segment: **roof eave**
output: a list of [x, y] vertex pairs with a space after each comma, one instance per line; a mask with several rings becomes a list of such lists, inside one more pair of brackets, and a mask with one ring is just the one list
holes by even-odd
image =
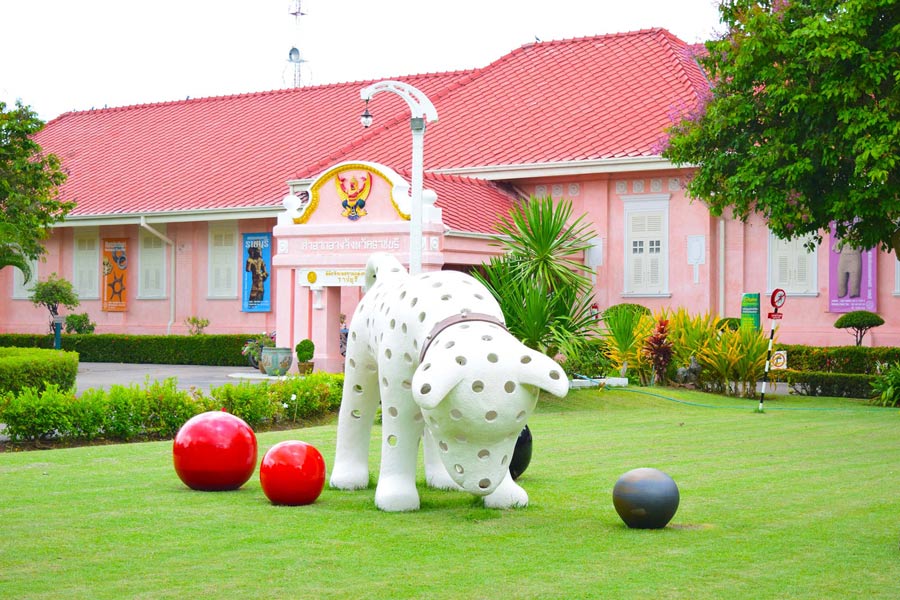
[[208, 221], [242, 220], [264, 218], [275, 218], [279, 212], [285, 210], [281, 205], [268, 207], [206, 209], [181, 211], [141, 212], [98, 215], [84, 215], [68, 216], [62, 221], [56, 223], [53, 227], [78, 227], [124, 225], [140, 224], [142, 216], [149, 223], [166, 223]]
[[658, 156], [643, 156], [641, 157], [631, 157], [539, 163], [530, 163], [450, 168], [429, 170], [434, 173], [474, 177], [493, 181], [500, 180], [519, 180], [550, 177], [561, 177], [602, 173], [666, 170], [685, 168], [677, 166], [668, 160]]

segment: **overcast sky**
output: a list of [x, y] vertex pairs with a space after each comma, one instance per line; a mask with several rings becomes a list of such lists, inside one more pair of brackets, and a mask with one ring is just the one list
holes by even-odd
[[3, 0], [0, 47], [0, 101], [12, 104], [18, 97], [47, 121], [66, 111], [279, 89], [293, 85], [294, 71], [287, 59], [291, 47], [298, 47], [302, 56], [301, 82], [306, 85], [385, 78], [400, 75], [482, 67], [525, 43], [662, 27], [688, 42], [706, 41], [721, 29], [715, 0], [464, 0], [448, 1], [426, 0], [308, 0], [300, 2], [305, 15], [297, 21], [290, 13], [296, 2], [279, 0]]

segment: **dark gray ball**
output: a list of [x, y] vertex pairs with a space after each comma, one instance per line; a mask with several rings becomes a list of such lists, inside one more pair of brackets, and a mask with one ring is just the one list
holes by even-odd
[[622, 475], [615, 484], [613, 491], [613, 503], [617, 512], [628, 527], [640, 529], [656, 529], [665, 527], [676, 513], [680, 499], [678, 487], [670, 476], [660, 470], [652, 468], [636, 468]]

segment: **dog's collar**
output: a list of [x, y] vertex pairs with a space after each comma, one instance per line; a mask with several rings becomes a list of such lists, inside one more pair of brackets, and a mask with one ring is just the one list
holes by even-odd
[[454, 325], [467, 322], [474, 321], [488, 322], [495, 324], [506, 330], [508, 330], [501, 319], [495, 316], [483, 313], [462, 312], [462, 313], [453, 315], [435, 324], [423, 343], [420, 353], [419, 360], [420, 364], [424, 359], [425, 355], [430, 345], [442, 331]]

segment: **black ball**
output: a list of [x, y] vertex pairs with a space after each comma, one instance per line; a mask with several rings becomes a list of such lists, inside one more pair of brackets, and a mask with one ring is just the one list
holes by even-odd
[[621, 476], [615, 484], [613, 492], [613, 503], [617, 512], [628, 527], [640, 529], [657, 529], [665, 527], [676, 513], [680, 499], [678, 487], [670, 476], [660, 470], [652, 468], [639, 468], [630, 471]]
[[533, 441], [531, 432], [527, 424], [522, 430], [519, 435], [516, 442], [512, 458], [510, 462], [509, 469], [510, 475], [514, 481], [528, 468], [532, 455]]

